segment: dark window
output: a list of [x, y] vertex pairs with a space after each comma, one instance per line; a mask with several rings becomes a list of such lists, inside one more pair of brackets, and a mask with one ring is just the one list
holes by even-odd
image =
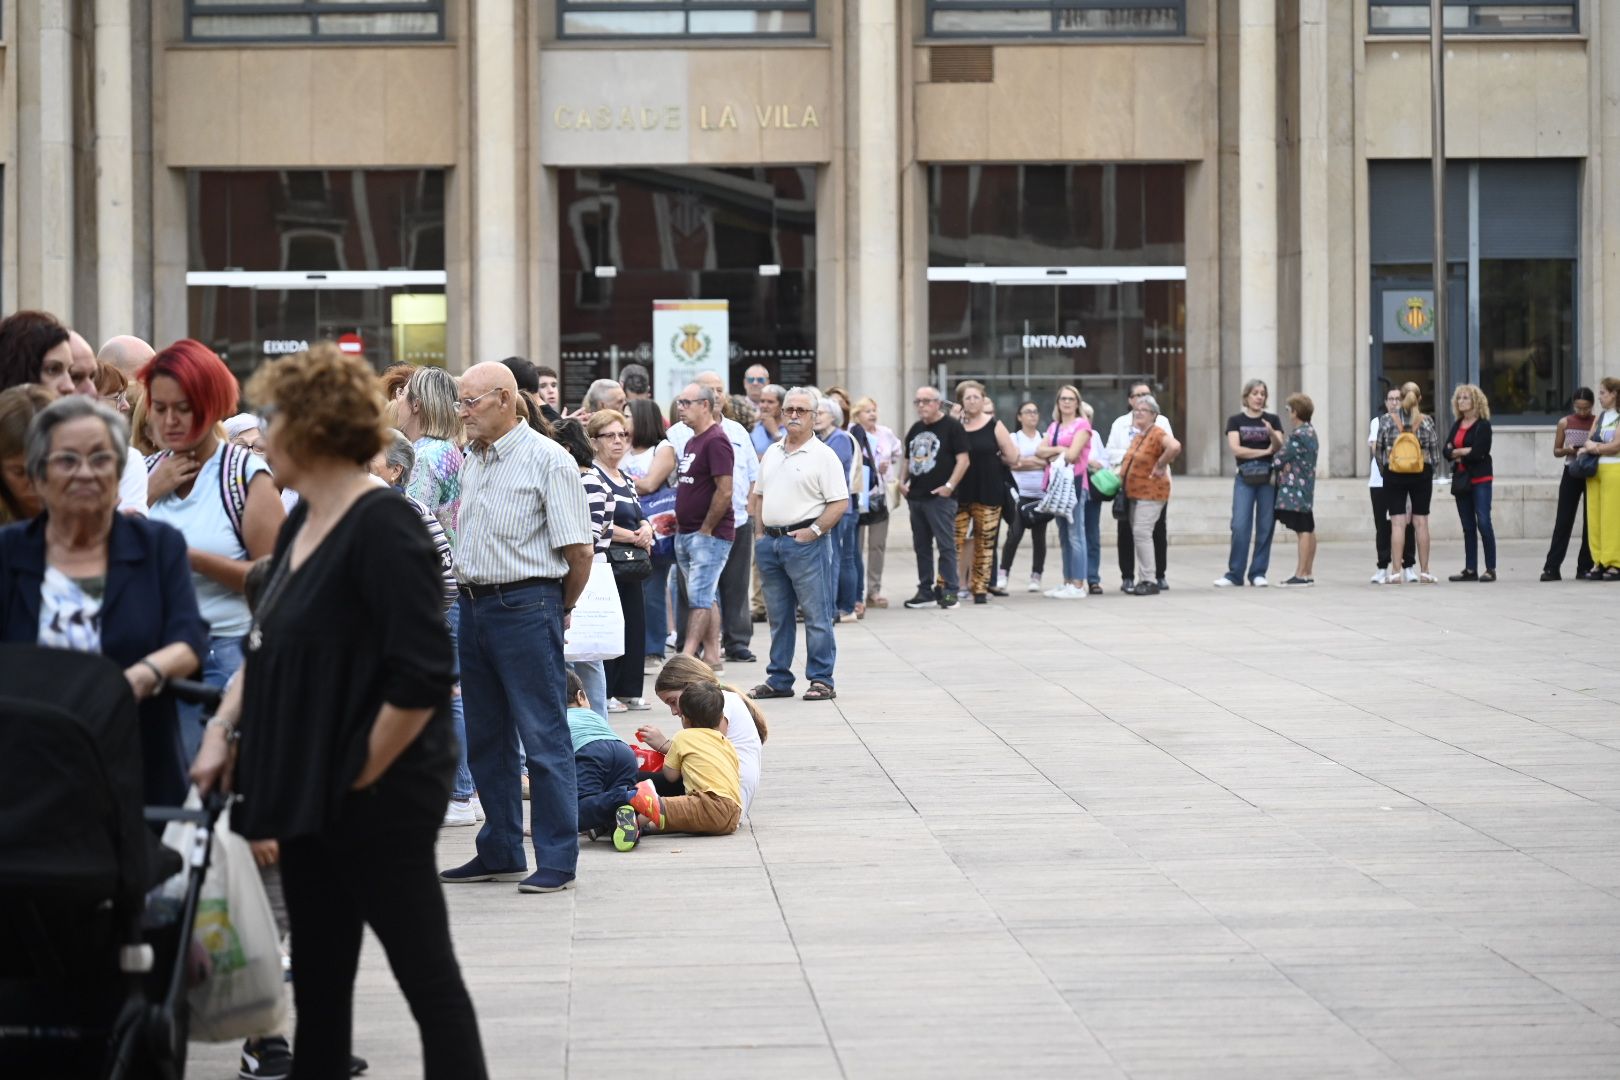
[[814, 34], [814, 0], [558, 0], [558, 27], [560, 36], [570, 38], [659, 37], [738, 37], [743, 36], [808, 37]]
[[1185, 0], [928, 0], [928, 34], [935, 37], [962, 36], [1177, 36], [1186, 33]]
[[249, 41], [317, 39], [322, 41], [435, 40], [444, 38], [444, 0], [185, 0], [186, 39], [196, 41]]
[[[1443, 12], [1445, 33], [1573, 33], [1579, 30], [1579, 0], [1446, 0]], [[1430, 0], [1370, 0], [1369, 27], [1372, 33], [1428, 33], [1430, 25]]]

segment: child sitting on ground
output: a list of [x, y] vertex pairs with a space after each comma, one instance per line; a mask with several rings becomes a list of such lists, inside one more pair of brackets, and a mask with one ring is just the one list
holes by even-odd
[[686, 795], [661, 797], [650, 779], [638, 783], [632, 803], [641, 831], [725, 835], [735, 832], [740, 822], [742, 800], [737, 751], [719, 729], [724, 715], [724, 695], [719, 685], [697, 681], [682, 691], [679, 701], [683, 729], [669, 742], [663, 771], [666, 779], [682, 781]]
[[629, 804], [635, 794], [636, 758], [630, 746], [619, 737], [601, 716], [590, 708], [587, 694], [579, 677], [571, 670], [566, 674], [568, 702], [567, 720], [573, 745], [578, 798], [578, 829], [594, 837], [611, 829], [615, 848], [620, 851], [629, 851], [636, 845], [639, 835], [636, 813]]

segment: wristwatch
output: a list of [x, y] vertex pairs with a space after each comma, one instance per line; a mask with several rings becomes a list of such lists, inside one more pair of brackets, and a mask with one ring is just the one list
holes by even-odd
[[809, 526], [809, 528], [818, 538], [824, 535], [823, 531], [818, 522], [812, 522]]

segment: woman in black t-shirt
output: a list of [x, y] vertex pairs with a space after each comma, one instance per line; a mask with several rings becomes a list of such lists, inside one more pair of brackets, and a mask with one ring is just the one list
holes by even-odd
[[383, 402], [370, 366], [328, 343], [261, 369], [247, 390], [264, 411], [269, 464], [302, 498], [281, 531], [245, 646], [245, 666], [208, 729], [191, 775], [203, 791], [231, 780], [228, 747], [241, 734], [233, 780], [244, 798], [232, 813], [232, 827], [250, 839], [277, 839], [289, 920], [298, 951], [296, 1055], [299, 1076], [348, 1075], [353, 986], [364, 925], [377, 932], [421, 1031], [425, 1077], [480, 1080], [486, 1073], [476, 1017], [454, 955], [434, 851], [456, 761], [449, 707], [456, 662], [442, 611], [438, 561], [426, 531], [409, 502], [367, 474], [367, 465], [384, 443]]
[[[966, 571], [968, 586], [976, 604], [987, 604], [990, 585], [994, 584], [995, 548], [1006, 491], [1004, 484], [1004, 467], [1018, 462], [1017, 449], [1004, 425], [987, 411], [983, 384], [975, 380], [965, 380], [956, 387], [969, 458], [969, 466], [957, 490], [955, 533], [958, 565]], [[971, 564], [965, 560], [970, 525], [973, 532], [973, 551]]]
[[1274, 527], [1275, 491], [1272, 481], [1272, 462], [1284, 439], [1281, 417], [1264, 410], [1270, 393], [1264, 380], [1252, 379], [1243, 388], [1243, 410], [1227, 419], [1226, 438], [1237, 465], [1233, 494], [1232, 535], [1227, 573], [1213, 582], [1216, 587], [1242, 586], [1246, 580], [1255, 587], [1265, 587]]

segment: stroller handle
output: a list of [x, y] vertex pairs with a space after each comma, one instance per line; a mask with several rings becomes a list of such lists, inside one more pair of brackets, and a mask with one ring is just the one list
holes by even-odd
[[223, 697], [223, 691], [219, 688], [203, 682], [183, 679], [170, 679], [165, 689], [179, 701], [202, 706], [204, 711], [210, 715], [218, 709]]

